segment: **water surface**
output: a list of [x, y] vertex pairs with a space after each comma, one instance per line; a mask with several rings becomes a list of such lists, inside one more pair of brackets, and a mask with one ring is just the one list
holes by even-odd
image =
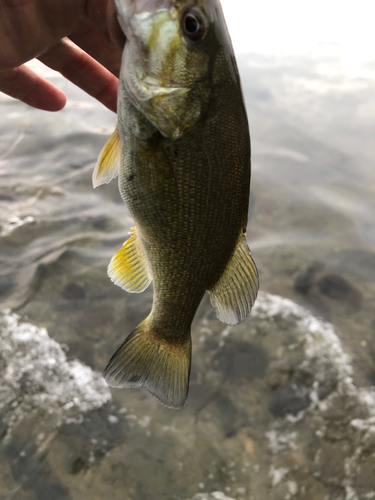
[[152, 301], [152, 289], [140, 294], [127, 294], [111, 283], [106, 274], [107, 264], [126, 238], [133, 221], [119, 195], [116, 181], [93, 191], [91, 177], [97, 156], [116, 123], [114, 115], [51, 72], [46, 74], [69, 94], [68, 106], [59, 114], [47, 114], [0, 95], [0, 221], [1, 381], [0, 394], [0, 498], [9, 499], [148, 499], [185, 500], [266, 499], [349, 500], [375, 498], [375, 396], [374, 340], [375, 334], [375, 142], [375, 80], [346, 77], [335, 57], [276, 57], [247, 54], [238, 57], [251, 130], [252, 144], [252, 179], [248, 239], [260, 273], [262, 293], [253, 315], [237, 328], [227, 328], [216, 320], [206, 296], [193, 325], [193, 359], [190, 396], [180, 413], [163, 407], [143, 390], [109, 390], [99, 376], [111, 355], [132, 329], [148, 314]]

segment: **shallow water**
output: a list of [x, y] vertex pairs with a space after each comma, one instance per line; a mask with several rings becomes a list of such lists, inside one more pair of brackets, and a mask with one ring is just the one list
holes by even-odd
[[176, 412], [163, 407], [143, 390], [109, 390], [99, 376], [110, 357], [129, 332], [150, 312], [153, 291], [128, 295], [108, 280], [105, 267], [124, 240], [133, 222], [118, 193], [116, 182], [93, 191], [91, 177], [95, 161], [115, 122], [115, 116], [51, 72], [47, 75], [69, 94], [68, 107], [57, 115], [40, 112], [0, 95], [0, 331], [1, 339], [0, 434], [2, 438], [0, 461], [0, 498], [7, 499], [148, 499], [185, 500], [265, 499], [350, 500], [375, 499], [375, 347], [375, 201], [375, 80], [345, 77], [338, 60], [321, 58], [276, 58], [250, 54], [238, 57], [251, 129], [253, 167], [248, 237], [260, 274], [262, 292], [251, 317], [238, 327], [228, 328], [217, 321], [206, 297], [193, 324], [193, 359], [190, 395], [183, 410]]

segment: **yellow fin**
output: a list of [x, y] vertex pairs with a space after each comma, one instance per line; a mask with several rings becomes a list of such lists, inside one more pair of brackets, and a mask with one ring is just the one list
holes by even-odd
[[120, 163], [120, 157], [121, 147], [118, 129], [116, 126], [116, 128], [106, 143], [101, 152], [98, 159], [92, 176], [93, 186], [95, 188], [103, 184], [108, 183], [118, 175]]
[[223, 274], [215, 285], [208, 291], [210, 296], [211, 302], [219, 320], [224, 323], [231, 325], [237, 324], [244, 320], [249, 313], [255, 301], [259, 286], [259, 282], [257, 269], [246, 241], [246, 235], [242, 232], [234, 252], [228, 263], [226, 268]]
[[137, 235], [135, 226], [130, 232], [132, 235], [124, 244], [122, 248], [114, 255], [108, 267], [108, 274], [112, 281], [117, 285], [129, 292], [139, 293], [145, 290], [152, 281], [143, 252], [142, 248]]
[[127, 338], [122, 345], [111, 358], [104, 372], [104, 377], [108, 385], [119, 388], [144, 388], [166, 406], [178, 409], [182, 407], [187, 397], [189, 382], [191, 355], [191, 341], [190, 332], [184, 332], [185, 342], [176, 345], [158, 337], [152, 330], [150, 319], [146, 318]]

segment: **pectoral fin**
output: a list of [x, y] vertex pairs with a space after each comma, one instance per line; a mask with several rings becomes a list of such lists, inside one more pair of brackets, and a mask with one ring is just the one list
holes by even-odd
[[211, 302], [219, 320], [225, 324], [234, 325], [243, 321], [250, 311], [255, 301], [259, 286], [258, 274], [256, 266], [252, 258], [250, 250], [247, 244], [245, 233], [241, 234], [234, 252], [228, 263], [226, 268], [223, 274], [215, 285], [208, 291], [210, 296]]
[[120, 163], [120, 157], [121, 147], [118, 129], [116, 126], [116, 128], [104, 146], [100, 154], [92, 176], [93, 186], [95, 188], [103, 184], [108, 183], [118, 175]]
[[143, 291], [148, 287], [152, 280], [143, 251], [136, 232], [135, 226], [131, 231], [132, 236], [125, 242], [123, 246], [113, 257], [108, 267], [108, 274], [112, 281], [117, 285], [129, 292], [139, 293]]

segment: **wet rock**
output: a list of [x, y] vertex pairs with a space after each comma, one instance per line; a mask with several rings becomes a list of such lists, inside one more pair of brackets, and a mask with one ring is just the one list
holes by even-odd
[[368, 372], [367, 378], [370, 383], [370, 384], [375, 386], [375, 370], [374, 370], [369, 373]]
[[320, 291], [325, 295], [336, 300], [340, 300], [344, 299], [353, 292], [353, 287], [344, 279], [337, 275], [331, 274], [327, 275], [320, 280], [318, 284]]
[[345, 279], [340, 276], [333, 274], [328, 274], [320, 279], [318, 282], [318, 287], [321, 293], [326, 296], [331, 298], [337, 301], [342, 301], [347, 303], [353, 310], [357, 311], [361, 309], [362, 301], [362, 293], [353, 286]]
[[93, 339], [102, 337], [103, 331], [107, 325], [110, 325], [113, 320], [113, 307], [109, 305], [105, 306], [101, 304], [96, 306], [86, 307], [82, 312], [74, 326], [74, 329], [78, 335], [82, 335], [88, 338]]
[[[273, 455], [272, 465], [275, 470], [285, 469], [285, 473], [275, 485], [276, 499], [291, 481], [295, 482], [299, 491], [313, 491], [318, 480], [321, 492], [304, 498], [349, 498], [370, 498], [374, 491], [374, 485], [365, 472], [361, 477], [363, 488], [360, 495], [357, 488], [359, 464], [363, 463], [371, 470], [371, 461], [368, 452], [361, 443], [364, 436], [368, 439], [369, 447], [373, 449], [371, 438], [375, 413], [375, 390], [357, 389], [351, 377], [352, 371], [349, 358], [343, 351], [339, 341], [330, 325], [305, 316], [304, 322], [306, 330], [305, 358], [294, 373], [307, 370], [315, 374], [312, 381], [309, 376], [306, 389], [310, 388], [309, 393], [310, 405], [294, 418], [289, 418], [287, 414], [284, 419], [273, 423], [268, 433], [269, 447]], [[304, 457], [291, 461], [291, 457], [303, 450]], [[313, 471], [313, 475], [309, 477], [304, 476], [309, 468]], [[325, 381], [327, 377], [330, 381], [327, 385]], [[302, 484], [301, 477], [305, 477]]]
[[274, 393], [269, 404], [269, 408], [272, 414], [278, 418], [282, 418], [289, 414], [295, 415], [309, 406], [310, 402], [309, 396], [304, 391], [295, 386], [291, 385], [282, 388]]
[[245, 424], [247, 420], [246, 412], [244, 412], [233, 403], [230, 397], [222, 393], [218, 392], [205, 403], [204, 402], [203, 407], [199, 409], [199, 421], [205, 424], [209, 423], [210, 425], [214, 424], [222, 433], [227, 438], [235, 436], [242, 424]]
[[94, 229], [101, 231], [108, 231], [115, 223], [116, 222], [112, 219], [106, 216], [102, 215], [102, 216], [97, 217], [92, 223]]
[[[67, 500], [69, 497], [68, 489], [63, 485], [53, 481], [49, 480], [44, 477], [38, 476], [39, 477], [27, 479], [24, 484], [24, 489], [31, 491], [35, 494], [35, 498], [39, 500], [49, 500], [53, 498], [55, 500]], [[46, 475], [48, 478], [48, 473]]]
[[71, 283], [66, 286], [67, 287], [63, 290], [62, 295], [65, 299], [74, 301], [78, 300], [82, 300], [85, 299], [86, 295], [85, 291], [83, 287], [75, 283]]
[[14, 200], [14, 198], [12, 196], [1, 193], [0, 194], [0, 201], [5, 201], [10, 202]]
[[229, 497], [224, 494], [225, 493], [219, 492], [214, 492], [210, 493], [199, 493], [195, 495], [192, 499], [193, 500], [232, 500], [234, 499]]
[[71, 474], [75, 475], [82, 471], [86, 466], [86, 462], [80, 457], [77, 457], [73, 462], [71, 468]]
[[0, 411], [7, 428], [6, 442], [11, 439], [12, 431], [19, 423], [40, 411], [45, 413], [49, 420], [53, 420], [54, 426], [58, 426], [65, 422], [78, 422], [82, 420], [82, 413], [102, 406], [110, 400], [110, 392], [100, 375], [78, 361], [67, 361], [66, 354], [60, 345], [50, 338], [46, 330], [24, 322], [20, 322], [19, 317], [9, 311], [3, 311], [0, 316], [0, 335], [2, 348], [0, 354], [2, 370], [1, 376], [2, 388], [0, 395]]
[[264, 374], [268, 364], [268, 360], [267, 353], [260, 347], [244, 341], [239, 340], [235, 340], [230, 346], [226, 343], [213, 359], [213, 368], [225, 372], [226, 377], [239, 384], [241, 380], [249, 382], [255, 378], [260, 377]]
[[[113, 403], [105, 404], [101, 395], [101, 407], [79, 406], [77, 401], [89, 397], [91, 382], [83, 383], [65, 376], [75, 365], [67, 361], [46, 334], [10, 315], [15, 323], [4, 323], [7, 331], [24, 332], [27, 349], [19, 342], [12, 345], [23, 354], [17, 366], [29, 366], [31, 361], [43, 374], [30, 380], [31, 370], [24, 368], [19, 377], [9, 375], [7, 365], [3, 365], [11, 391], [1, 393], [8, 402], [0, 408], [0, 422], [6, 425], [7, 446], [2, 448], [16, 485], [34, 477], [33, 464], [38, 463], [39, 484], [28, 491], [22, 486], [20, 492], [42, 495], [41, 484], [45, 483], [48, 494], [80, 500], [101, 500], [109, 495], [113, 500], [155, 498], [162, 500], [210, 499], [257, 500], [303, 499], [310, 500], [370, 498], [374, 490], [373, 479], [375, 448], [375, 391], [370, 388], [358, 388], [354, 383], [352, 366], [332, 325], [319, 320], [292, 301], [261, 293], [248, 321], [234, 328], [222, 326], [213, 316], [211, 310], [201, 314], [193, 332], [193, 360], [191, 392], [184, 408], [179, 413], [165, 408], [147, 393], [140, 390], [113, 390]], [[41, 338], [41, 346], [54, 345], [56, 350], [40, 351], [30, 338]], [[50, 358], [61, 359], [61, 372], [54, 370]], [[50, 390], [47, 381], [59, 374], [60, 382]], [[32, 345], [36, 348], [32, 358], [22, 357], [33, 350]], [[52, 374], [42, 367], [52, 365]]]
[[315, 262], [309, 266], [306, 270], [298, 275], [295, 281], [294, 285], [294, 289], [299, 293], [303, 295], [307, 295], [313, 285], [316, 274], [320, 271], [324, 269], [324, 264], [320, 262]]
[[13, 289], [14, 285], [14, 280], [12, 276], [8, 275], [3, 275], [1, 276], [0, 287], [0, 296], [4, 296], [8, 295], [11, 290]]

